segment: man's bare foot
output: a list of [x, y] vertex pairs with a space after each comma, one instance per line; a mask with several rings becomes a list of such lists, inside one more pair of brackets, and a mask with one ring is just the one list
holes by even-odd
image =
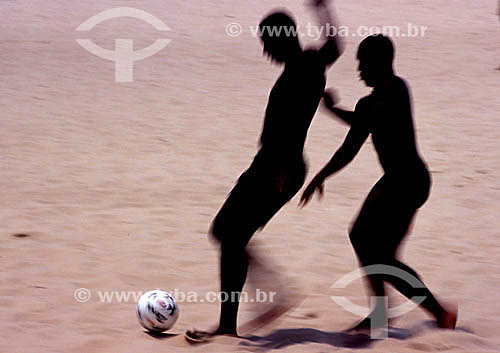
[[220, 335], [225, 335], [233, 337], [238, 337], [236, 330], [226, 330], [219, 328], [214, 330], [206, 331], [197, 330], [193, 328], [193, 329], [186, 331], [184, 335], [187, 340], [193, 343], [207, 343], [211, 341], [215, 336]]
[[[287, 301], [276, 303], [270, 308], [262, 314], [242, 325], [239, 329], [240, 332], [252, 332], [271, 323], [299, 304], [305, 297], [305, 296], [294, 295], [289, 297]], [[213, 340], [214, 336], [223, 335], [234, 337], [239, 337], [235, 329], [226, 329], [219, 327], [215, 329], [207, 331], [197, 330], [195, 329], [187, 330], [184, 335], [186, 340], [190, 341], [192, 343], [207, 343]]]
[[458, 305], [455, 303], [451, 304], [448, 304], [444, 311], [437, 320], [438, 327], [445, 329], [455, 329], [458, 315]]

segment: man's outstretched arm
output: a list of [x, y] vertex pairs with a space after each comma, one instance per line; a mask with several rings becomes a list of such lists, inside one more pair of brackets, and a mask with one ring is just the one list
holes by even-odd
[[346, 166], [352, 161], [359, 151], [369, 134], [369, 133], [363, 126], [356, 124], [351, 128], [342, 145], [336, 152], [331, 159], [319, 173], [317, 174], [306, 188], [299, 203], [303, 207], [309, 202], [313, 194], [317, 191], [321, 197], [322, 196], [324, 187], [323, 184], [326, 178], [339, 171]]
[[339, 118], [342, 121], [348, 125], [352, 125], [355, 120], [356, 114], [355, 112], [346, 110], [336, 107], [337, 101], [333, 89], [329, 89], [324, 92], [323, 99], [323, 103], [326, 108], [333, 113], [335, 117]]
[[327, 26], [338, 28], [337, 24], [334, 18], [328, 5], [328, 0], [312, 0], [312, 3], [316, 10], [317, 15], [319, 19], [319, 23], [326, 38], [326, 43], [320, 48], [319, 52], [326, 66], [332, 65], [340, 56], [344, 52], [344, 47], [342, 42], [339, 38], [337, 34], [331, 35], [327, 29]]

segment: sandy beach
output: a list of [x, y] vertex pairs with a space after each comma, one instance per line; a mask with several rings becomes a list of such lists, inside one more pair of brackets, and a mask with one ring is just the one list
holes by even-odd
[[[0, 264], [2, 268], [0, 292], [0, 352], [244, 352], [248, 351], [319, 352], [363, 350], [369, 352], [500, 352], [500, 152], [500, 70], [500, 31], [495, 0], [376, 1], [335, 0], [338, 23], [354, 31], [361, 26], [400, 26], [404, 33], [409, 23], [426, 27], [425, 36], [393, 37], [396, 48], [395, 70], [410, 83], [419, 148], [432, 173], [433, 187], [429, 200], [420, 211], [404, 249], [405, 260], [416, 269], [439, 298], [459, 303], [459, 318], [456, 331], [435, 329], [422, 309], [413, 310], [396, 321], [397, 333], [385, 340], [370, 340], [341, 332], [360, 319], [335, 303], [329, 296], [344, 295], [360, 305], [368, 304], [363, 281], [358, 279], [339, 293], [330, 288], [335, 281], [359, 267], [346, 232], [369, 190], [382, 173], [371, 142], [366, 143], [356, 159], [345, 171], [327, 181], [324, 199], [299, 210], [299, 194], [275, 216], [268, 226], [254, 237], [255, 244], [306, 299], [277, 322], [243, 338], [220, 337], [208, 345], [194, 346], [187, 343], [182, 333], [191, 327], [208, 328], [218, 319], [218, 303], [181, 301], [179, 322], [166, 334], [152, 337], [143, 331], [136, 319], [135, 301], [101, 300], [102, 292], [144, 292], [151, 289], [197, 293], [199, 299], [218, 288], [218, 249], [207, 239], [208, 226], [242, 171], [248, 167], [255, 153], [269, 92], [282, 69], [266, 61], [259, 41], [249, 30], [275, 7], [287, 7], [300, 25], [317, 24], [314, 14], [302, 1], [111, 1], [50, 1], [5, 0], [0, 2], [0, 107], [0, 225]], [[156, 54], [133, 64], [133, 82], [115, 82], [115, 63], [89, 53], [74, 40], [86, 37], [105, 49], [114, 50], [116, 38], [133, 38], [135, 51], [148, 46], [161, 37], [172, 41]], [[311, 126], [306, 145], [310, 180], [341, 143], [348, 130], [320, 107]], [[328, 86], [336, 88], [343, 107], [350, 108], [370, 90], [358, 80], [356, 50], [362, 36], [344, 36], [345, 53], [328, 72]], [[151, 13], [172, 29], [164, 33], [136, 18], [111, 18], [87, 32], [74, 31], [81, 23], [102, 11], [124, 5]], [[256, 304], [241, 304], [241, 323], [260, 310]], [[232, 37], [225, 32], [227, 24], [240, 23], [243, 33]], [[320, 46], [320, 42], [307, 35], [300, 37], [305, 46]], [[75, 300], [75, 290], [86, 288], [91, 298]], [[395, 293], [395, 302], [404, 300]]]

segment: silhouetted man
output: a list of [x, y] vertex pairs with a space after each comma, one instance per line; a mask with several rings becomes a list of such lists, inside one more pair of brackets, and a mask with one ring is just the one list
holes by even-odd
[[[221, 292], [232, 298], [241, 292], [245, 283], [249, 264], [249, 257], [246, 247], [253, 234], [260, 229], [297, 193], [304, 183], [306, 172], [306, 167], [303, 156], [303, 149], [308, 129], [319, 104], [325, 88], [325, 69], [336, 61], [342, 51], [336, 38], [330, 36], [320, 50], [303, 50], [296, 35], [290, 35], [297, 27], [293, 19], [287, 13], [280, 11], [268, 15], [259, 25], [264, 53], [270, 57], [271, 61], [284, 66], [284, 70], [272, 89], [270, 93], [260, 140], [260, 148], [251, 165], [239, 178], [224, 204], [213, 221], [210, 234], [220, 242], [220, 270]], [[239, 300], [222, 301], [218, 328], [213, 333], [194, 330], [186, 332], [186, 338], [195, 341], [204, 341], [215, 335], [228, 334], [237, 336], [237, 316]], [[333, 24], [326, 4], [322, 1], [314, 1], [320, 18], [326, 23]]]
[[[418, 153], [414, 129], [410, 96], [405, 81], [393, 73], [394, 48], [390, 39], [382, 35], [368, 36], [360, 45], [357, 55], [361, 80], [374, 89], [371, 94], [359, 100], [353, 113], [334, 107], [334, 98], [327, 93], [324, 100], [328, 108], [351, 127], [342, 145], [327, 164], [314, 178], [303, 193], [301, 201], [304, 206], [317, 190], [321, 196], [323, 192], [323, 184], [326, 178], [342, 169], [352, 161], [370, 134], [384, 174], [369, 193], [350, 231], [350, 239], [361, 266], [379, 265], [388, 265], [419, 278], [415, 271], [397, 259], [397, 251], [401, 242], [409, 230], [410, 225], [417, 211], [427, 200], [431, 184], [430, 175], [425, 164]], [[420, 288], [415, 288], [405, 280], [393, 275], [374, 274], [367, 276], [375, 297], [385, 297], [384, 282], [388, 282], [409, 299], [415, 296], [426, 297], [421, 306], [434, 317], [441, 328], [454, 328], [457, 320], [456, 309], [450, 310], [445, 309], [422, 283]], [[381, 299], [371, 314], [357, 325], [353, 329], [369, 328], [374, 314], [385, 316], [385, 301]], [[378, 318], [377, 322], [388, 322]]]

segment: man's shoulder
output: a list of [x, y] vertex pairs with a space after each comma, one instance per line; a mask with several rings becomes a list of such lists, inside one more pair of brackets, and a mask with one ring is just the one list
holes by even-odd
[[410, 90], [408, 88], [409, 86], [406, 80], [399, 76], [394, 76], [393, 82], [392, 86], [393, 84], [394, 89], [398, 90], [402, 90], [406, 91]]
[[359, 99], [355, 107], [355, 111], [366, 111], [372, 103], [373, 99], [373, 98], [370, 93], [370, 95], [367, 95]]

